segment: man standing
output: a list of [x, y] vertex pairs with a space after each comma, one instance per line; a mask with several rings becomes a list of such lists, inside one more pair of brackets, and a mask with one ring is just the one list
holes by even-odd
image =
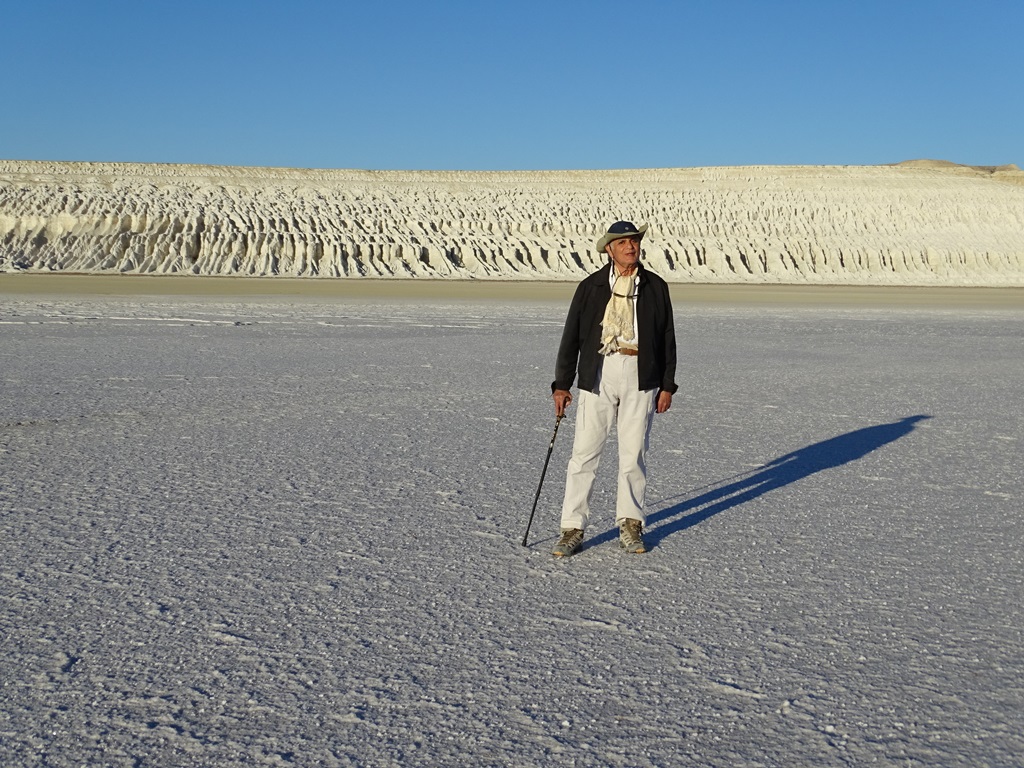
[[668, 287], [663, 279], [642, 267], [640, 245], [648, 225], [638, 228], [628, 221], [617, 221], [596, 243], [597, 250], [610, 256], [608, 264], [579, 283], [566, 320], [556, 362], [556, 376], [552, 386], [556, 416], [561, 416], [573, 399], [570, 389], [577, 376], [580, 399], [572, 456], [569, 461], [558, 543], [552, 553], [557, 556], [570, 556], [580, 547], [590, 515], [589, 503], [600, 458], [613, 425], [618, 431], [618, 477], [616, 513], [620, 545], [628, 553], [646, 552], [641, 534], [645, 518], [643, 508], [646, 486], [646, 456], [653, 414], [668, 412], [675, 390], [676, 347], [673, 316]]

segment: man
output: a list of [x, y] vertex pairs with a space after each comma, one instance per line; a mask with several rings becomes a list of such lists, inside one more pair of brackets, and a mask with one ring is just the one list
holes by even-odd
[[556, 416], [562, 416], [573, 399], [570, 389], [577, 376], [580, 399], [572, 456], [569, 462], [561, 519], [561, 534], [552, 554], [562, 557], [572, 555], [581, 545], [590, 515], [589, 503], [600, 458], [613, 425], [618, 433], [618, 479], [616, 511], [620, 545], [628, 553], [646, 552], [642, 537], [646, 483], [646, 456], [653, 414], [668, 412], [675, 390], [676, 348], [672, 310], [667, 282], [641, 265], [641, 242], [648, 225], [638, 228], [628, 221], [618, 221], [596, 243], [597, 251], [607, 253], [610, 263], [579, 283], [566, 319], [556, 363], [556, 376], [552, 386]]

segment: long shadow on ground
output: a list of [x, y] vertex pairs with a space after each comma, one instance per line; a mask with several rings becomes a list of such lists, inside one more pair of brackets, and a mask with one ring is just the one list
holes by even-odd
[[[713, 484], [711, 490], [649, 515], [645, 529], [644, 539], [649, 548], [655, 546], [666, 537], [685, 530], [721, 513], [782, 487], [799, 481], [818, 472], [852, 462], [885, 445], [901, 438], [913, 431], [917, 422], [931, 417], [927, 415], [914, 415], [892, 423], [886, 423], [860, 429], [809, 445], [779, 457], [756, 469]], [[618, 534], [617, 528], [601, 534], [586, 543], [590, 546], [615, 539]]]

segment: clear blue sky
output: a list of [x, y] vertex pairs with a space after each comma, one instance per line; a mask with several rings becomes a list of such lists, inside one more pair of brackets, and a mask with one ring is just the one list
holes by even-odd
[[628, 168], [763, 164], [877, 164], [924, 157], [981, 165], [1024, 163], [1024, 0], [637, 0], [633, 2], [438, 0], [348, 2], [205, 0], [0, 0], [0, 159], [171, 162], [324, 168], [495, 170]]

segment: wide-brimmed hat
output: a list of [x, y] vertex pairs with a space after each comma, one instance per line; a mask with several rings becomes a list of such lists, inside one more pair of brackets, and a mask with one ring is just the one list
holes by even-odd
[[631, 237], [637, 237], [642, 239], [648, 228], [647, 224], [637, 227], [632, 222], [624, 221], [617, 221], [609, 227], [608, 231], [600, 238], [596, 242], [596, 247], [597, 251], [604, 253], [606, 246], [614, 240]]

